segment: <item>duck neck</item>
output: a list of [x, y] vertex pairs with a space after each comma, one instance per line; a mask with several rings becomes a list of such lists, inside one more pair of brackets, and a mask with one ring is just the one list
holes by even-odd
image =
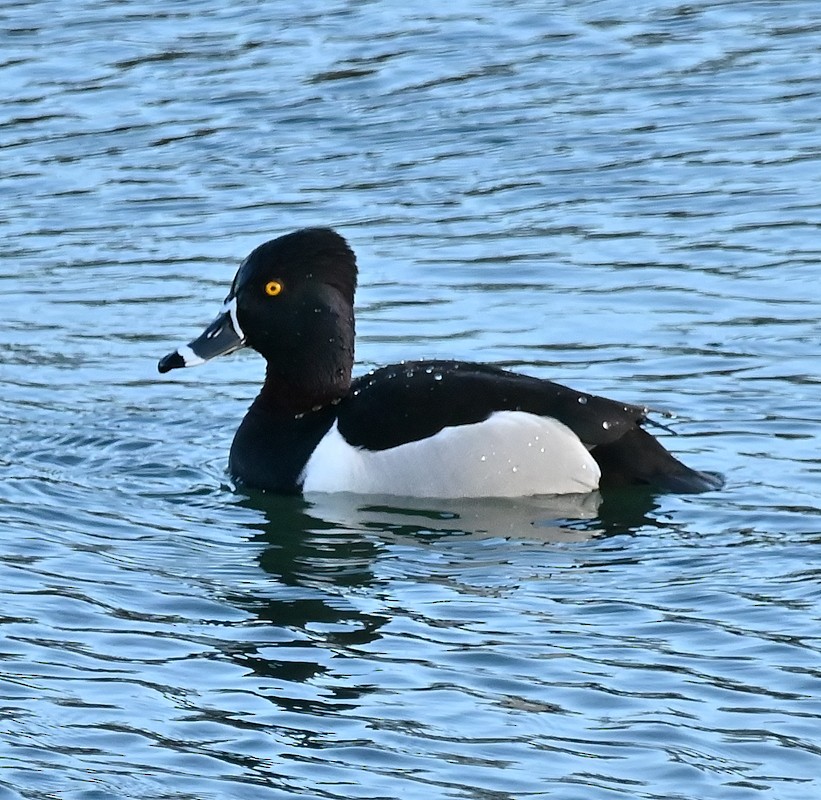
[[327, 296], [319, 296], [306, 306], [314, 310], [307, 315], [304, 308], [299, 308], [294, 318], [283, 318], [281, 329], [273, 329], [254, 347], [266, 360], [266, 376], [262, 389], [252, 406], [252, 410], [276, 414], [303, 414], [325, 406], [344, 397], [350, 389], [354, 357], [355, 327], [353, 314], [346, 300], [337, 293], [328, 291]]
[[280, 360], [267, 362], [265, 382], [251, 407], [254, 411], [278, 415], [295, 415], [317, 410], [340, 400], [350, 390], [354, 350], [350, 347], [337, 351], [327, 358], [316, 357], [308, 360], [298, 359], [294, 364], [284, 363]]

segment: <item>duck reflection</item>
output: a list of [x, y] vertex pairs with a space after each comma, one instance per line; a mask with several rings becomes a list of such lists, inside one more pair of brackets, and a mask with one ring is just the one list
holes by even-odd
[[[272, 496], [256, 492], [242, 494], [238, 506], [261, 512], [263, 518], [248, 526], [248, 541], [262, 546], [257, 555], [258, 564], [270, 580], [255, 582], [245, 590], [234, 588], [224, 599], [251, 615], [264, 626], [247, 639], [236, 643], [230, 658], [253, 673], [276, 682], [303, 683], [329, 672], [331, 660], [355, 647], [360, 647], [375, 640], [388, 617], [370, 611], [357, 602], [356, 592], [375, 584], [373, 566], [379, 558], [380, 542], [352, 530], [347, 530], [310, 512], [310, 504], [297, 497]], [[287, 710], [302, 711], [316, 703], [278, 693], [270, 698]]]
[[579, 521], [590, 521], [596, 518], [601, 499], [598, 493], [522, 498], [480, 498], [445, 500], [437, 499], [403, 498], [394, 496], [338, 494], [317, 494], [307, 496], [313, 514], [349, 528], [379, 533], [383, 541], [394, 541], [409, 537], [428, 540], [457, 535], [475, 538], [521, 538], [545, 541], [563, 541], [585, 539], [598, 534], [594, 528], [587, 530], [575, 529], [572, 524]]
[[345, 531], [353, 539], [367, 532], [376, 534], [381, 545], [409, 539], [430, 541], [443, 537], [463, 536], [473, 539], [494, 538], [527, 540], [548, 543], [583, 541], [595, 537], [624, 534], [659, 525], [651, 513], [658, 508], [657, 492], [630, 487], [575, 495], [539, 496], [520, 498], [476, 498], [445, 500], [390, 496], [345, 494], [312, 494], [304, 497], [305, 513], [314, 521], [313, 530]]
[[[654, 495], [630, 492], [507, 499], [438, 500], [337, 494], [284, 497], [255, 492], [243, 493], [238, 505], [261, 512], [262, 519], [252, 525], [249, 540], [262, 545], [257, 562], [271, 580], [266, 587], [246, 593], [233, 592], [229, 600], [279, 632], [276, 641], [243, 645], [232, 656], [256, 674], [281, 681], [305, 682], [333, 669], [338, 672], [347, 657], [358, 658], [380, 638], [380, 631], [392, 617], [389, 601], [380, 606], [380, 586], [388, 594], [390, 577], [380, 576], [379, 565], [388, 556], [395, 562], [396, 544], [434, 545], [439, 539], [526, 539], [538, 544], [580, 542], [596, 537], [630, 533], [653, 524]], [[271, 699], [290, 710], [301, 709], [306, 700], [280, 696]], [[348, 688], [349, 700], [368, 688]], [[332, 705], [338, 712], [341, 698], [336, 697]]]

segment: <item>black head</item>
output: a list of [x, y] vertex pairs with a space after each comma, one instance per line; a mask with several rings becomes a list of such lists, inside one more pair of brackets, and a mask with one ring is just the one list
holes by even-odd
[[288, 392], [311, 396], [318, 404], [341, 395], [349, 387], [354, 351], [354, 319], [353, 306], [357, 274], [355, 256], [343, 237], [329, 228], [307, 228], [273, 239], [257, 247], [240, 265], [221, 313], [199, 338], [162, 359], [159, 364], [160, 372], [197, 364], [247, 345], [259, 352], [269, 362], [265, 389], [268, 394]]
[[280, 280], [283, 284], [282, 300], [306, 289], [313, 290], [322, 285], [335, 289], [346, 300], [348, 305], [353, 306], [357, 275], [357, 268], [354, 254], [343, 237], [329, 228], [305, 228], [268, 241], [254, 249], [239, 267], [229, 295], [241, 297], [240, 307], [258, 298], [272, 296], [265, 289], [268, 280]]

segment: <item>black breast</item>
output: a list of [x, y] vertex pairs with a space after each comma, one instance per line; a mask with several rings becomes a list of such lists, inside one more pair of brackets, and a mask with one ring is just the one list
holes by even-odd
[[317, 411], [296, 415], [272, 411], [252, 406], [240, 426], [233, 440], [229, 460], [229, 470], [234, 478], [246, 486], [281, 493], [298, 493], [301, 489], [299, 478], [316, 446], [332, 425], [337, 415], [337, 405], [330, 405]]

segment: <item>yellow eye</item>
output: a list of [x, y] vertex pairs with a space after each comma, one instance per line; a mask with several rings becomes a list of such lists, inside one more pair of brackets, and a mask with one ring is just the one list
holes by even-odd
[[283, 284], [279, 281], [273, 280], [266, 283], [264, 289], [267, 295], [272, 296], [276, 296], [280, 294], [283, 290]]

